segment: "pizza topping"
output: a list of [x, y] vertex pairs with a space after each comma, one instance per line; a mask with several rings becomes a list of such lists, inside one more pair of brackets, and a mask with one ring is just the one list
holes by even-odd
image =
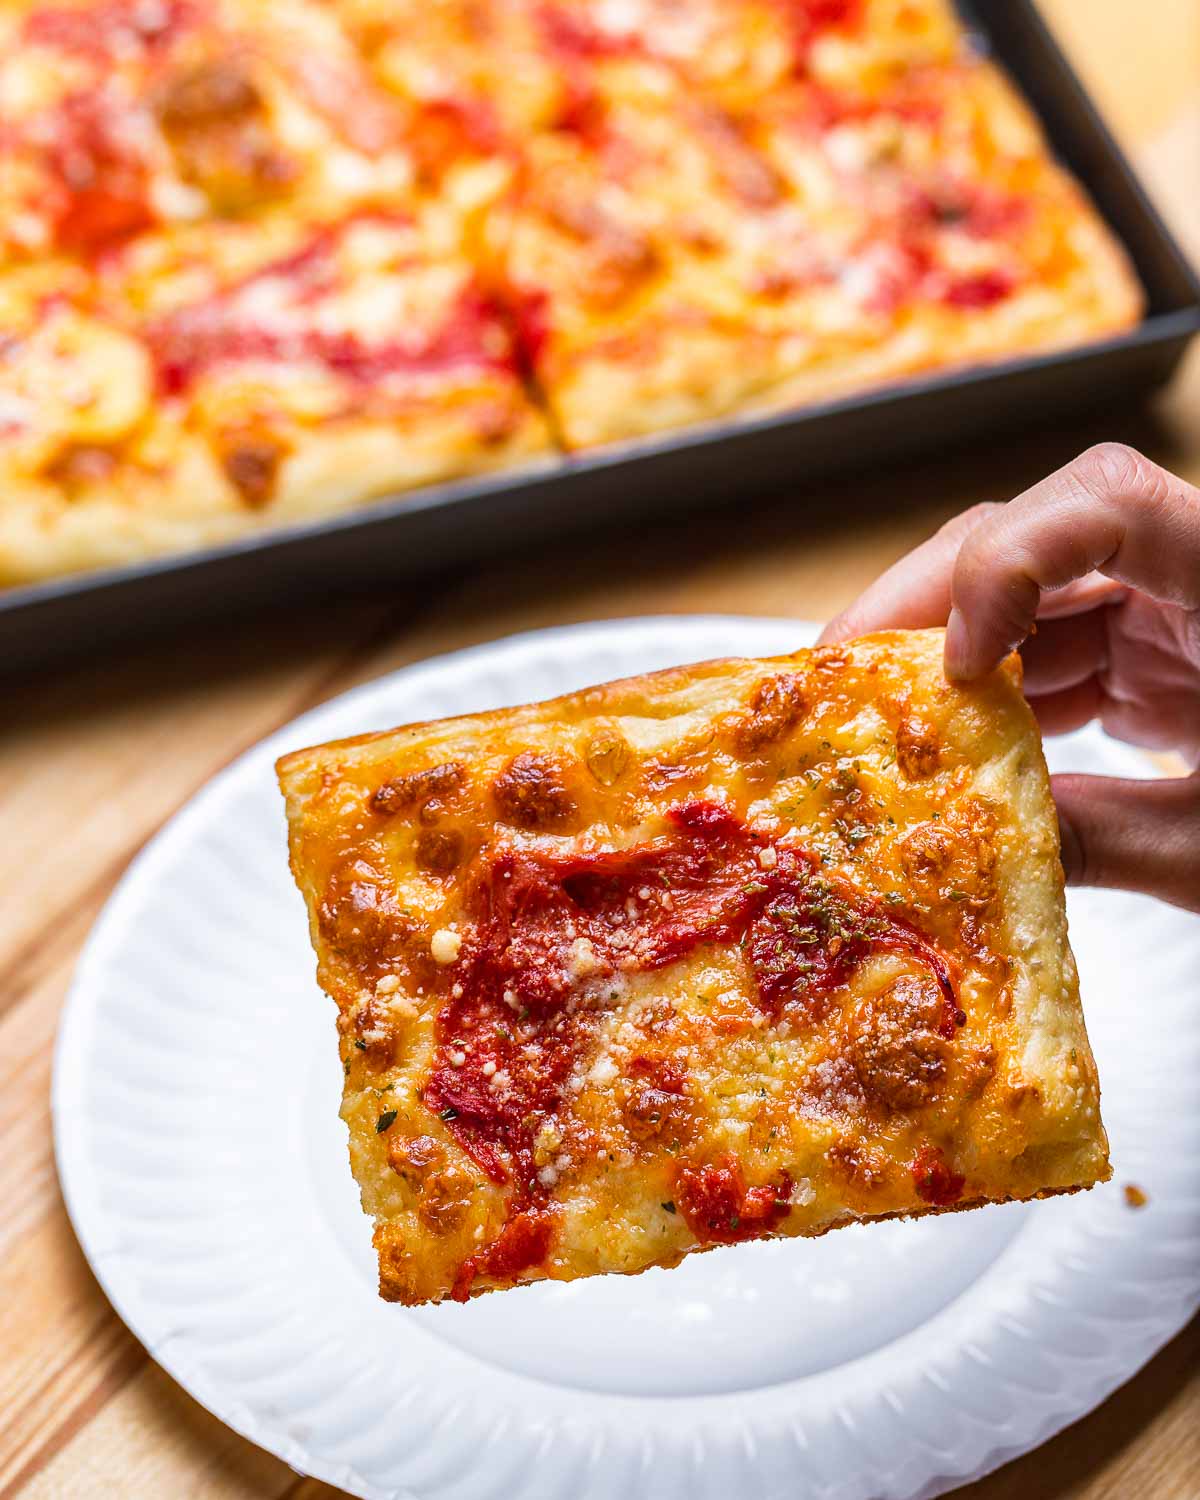
[[752, 692], [748, 711], [735, 722], [733, 733], [736, 747], [743, 754], [751, 754], [784, 736], [801, 720], [809, 705], [803, 676], [790, 672], [763, 679]]
[[951, 307], [963, 309], [979, 309], [986, 308], [1006, 299], [1015, 289], [1016, 280], [1012, 273], [1002, 268], [995, 268], [972, 274], [949, 277], [941, 293], [941, 300]]
[[240, 119], [260, 111], [264, 105], [261, 94], [247, 63], [233, 56], [224, 56], [201, 62], [168, 81], [164, 86], [158, 111], [160, 120], [168, 130], [187, 129]]
[[797, 67], [803, 71], [814, 43], [826, 31], [848, 31], [861, 26], [864, 16], [864, 0], [778, 0], [787, 15], [791, 27]]
[[624, 1082], [622, 1113], [626, 1128], [633, 1139], [643, 1144], [665, 1141], [678, 1143], [687, 1139], [693, 1132], [692, 1107], [686, 1090], [686, 1070], [675, 1058], [638, 1055], [631, 1059], [627, 1067], [628, 1079]]
[[734, 194], [749, 206], [760, 209], [772, 207], [784, 196], [782, 179], [768, 161], [750, 146], [735, 120], [724, 111], [709, 107], [696, 109], [693, 118], [702, 137], [713, 154], [719, 175]]
[[419, 173], [424, 180], [436, 183], [453, 166], [464, 158], [475, 155], [496, 157], [505, 148], [500, 118], [488, 100], [444, 96], [422, 102], [405, 135], [406, 144], [413, 154]]
[[118, 454], [113, 448], [90, 444], [70, 444], [61, 450], [43, 471], [47, 477], [70, 493], [101, 483], [111, 478], [118, 465]]
[[961, 1199], [965, 1184], [965, 1178], [949, 1169], [939, 1148], [926, 1145], [918, 1152], [911, 1165], [911, 1172], [917, 1194], [924, 1202], [936, 1207], [949, 1207]]
[[374, 399], [386, 399], [389, 384], [471, 368], [511, 370], [515, 365], [509, 342], [491, 299], [470, 280], [430, 325], [366, 331], [340, 326], [337, 296], [348, 277], [338, 258], [341, 241], [360, 222], [390, 223], [386, 215], [358, 215], [328, 228], [296, 252], [206, 299], [180, 308], [151, 324], [145, 334], [157, 364], [159, 385], [169, 395], [183, 395], [207, 370], [231, 363], [314, 364], [345, 381], [370, 389]]
[[528, 830], [545, 830], [560, 829], [572, 820], [577, 810], [576, 799], [567, 784], [562, 764], [554, 757], [526, 750], [516, 755], [496, 778], [492, 790], [501, 817], [508, 823]]
[[136, 117], [123, 113], [103, 89], [72, 94], [59, 103], [52, 118], [45, 120], [45, 137], [39, 124], [31, 128], [32, 143], [42, 149], [54, 180], [54, 191], [45, 207], [54, 225], [55, 239], [63, 248], [90, 255], [114, 241], [149, 228], [156, 219], [149, 200], [149, 173], [144, 144]]
[[406, 955], [417, 926], [397, 900], [389, 883], [370, 860], [357, 854], [346, 863], [335, 868], [318, 911], [318, 923], [321, 934], [332, 946], [374, 972], [382, 973], [391, 962]]
[[475, 1278], [482, 1273], [502, 1280], [514, 1278], [520, 1271], [545, 1264], [552, 1240], [553, 1216], [543, 1209], [534, 1208], [521, 1211], [509, 1218], [495, 1241], [482, 1252], [467, 1259], [461, 1267], [451, 1292], [452, 1299], [466, 1302]]
[[400, 1175], [410, 1171], [421, 1173], [432, 1167], [440, 1166], [445, 1160], [445, 1147], [433, 1137], [425, 1135], [410, 1137], [398, 1133], [389, 1135], [387, 1148], [389, 1164]]
[[467, 783], [467, 769], [461, 761], [447, 762], [389, 779], [381, 784], [370, 797], [369, 804], [372, 810], [389, 816], [420, 804], [423, 808], [432, 799], [443, 799], [462, 789]]
[[730, 1244], [762, 1237], [770, 1233], [790, 1212], [791, 1179], [785, 1171], [778, 1183], [747, 1187], [742, 1163], [733, 1154], [726, 1154], [713, 1163], [702, 1165], [680, 1162], [674, 1173], [674, 1203], [700, 1244]]
[[940, 744], [935, 729], [916, 715], [908, 714], [901, 719], [896, 732], [897, 761], [903, 774], [910, 780], [924, 779], [934, 774], [938, 768], [940, 760]]
[[201, 21], [204, 9], [196, 0], [101, 0], [97, 3], [41, 6], [31, 11], [22, 29], [27, 42], [81, 55], [96, 63], [123, 61], [162, 51]]
[[224, 472], [245, 503], [252, 509], [261, 509], [268, 505], [274, 494], [279, 469], [286, 452], [279, 441], [268, 436], [245, 435], [229, 441], [222, 451], [221, 462]]
[[906, 974], [860, 1006], [852, 1018], [850, 1030], [851, 1054], [858, 1077], [867, 1096], [893, 1111], [912, 1111], [930, 1102], [943, 1082], [946, 1071], [946, 1039], [942, 1030], [942, 996], [937, 985], [929, 979]]
[[629, 764], [631, 747], [618, 729], [602, 726], [597, 729], [588, 742], [585, 752], [585, 762], [591, 774], [599, 784], [607, 788], [616, 784]]
[[[874, 951], [901, 952], [929, 969], [929, 979], [897, 984], [874, 1002], [886, 1031], [874, 1049], [863, 1040], [858, 1063], [878, 1097], [900, 1109], [922, 1104], [941, 1078], [941, 1045], [966, 1019], [957, 1006], [946, 962], [915, 930], [878, 910], [870, 899], [820, 872], [816, 859], [783, 843], [771, 844], [722, 806], [699, 800], [673, 808], [667, 836], [626, 850], [587, 853], [505, 848], [481, 856], [467, 893], [467, 932], [435, 955], [446, 967], [433, 1066], [423, 1094], [425, 1106], [446, 1120], [452, 1134], [494, 1182], [514, 1181], [513, 1212], [543, 1201], [549, 1185], [536, 1153], [547, 1122], [553, 1122], [604, 1010], [621, 997], [621, 976], [665, 967], [703, 943], [744, 944], [765, 1016], [779, 1016], [786, 1007], [814, 1020], [824, 1015], [823, 999], [848, 982], [858, 964]], [[713, 1241], [749, 1238], [774, 1224], [776, 1189], [746, 1188], [732, 1165], [688, 1166], [674, 1197], [696, 1232]], [[620, 1093], [627, 1128], [638, 1145], [678, 1150], [688, 1134], [687, 1074], [675, 1059], [640, 1054], [628, 1066]], [[516, 813], [543, 805], [513, 794]], [[900, 1034], [905, 1024], [921, 1028], [911, 1037]], [[545, 768], [528, 774], [540, 786]], [[547, 760], [526, 751], [527, 763]]]
[[461, 861], [463, 852], [463, 837], [454, 830], [427, 829], [419, 834], [416, 846], [416, 858], [418, 866], [425, 872], [441, 876], [451, 873]]

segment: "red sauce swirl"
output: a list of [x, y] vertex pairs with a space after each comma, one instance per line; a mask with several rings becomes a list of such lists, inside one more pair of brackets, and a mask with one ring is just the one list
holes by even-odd
[[[155, 357], [159, 386], [166, 395], [182, 395], [205, 371], [223, 364], [251, 361], [318, 364], [355, 385], [375, 387], [395, 377], [439, 375], [457, 369], [514, 369], [514, 357], [496, 307], [480, 287], [468, 284], [431, 329], [381, 329], [372, 337], [334, 327], [302, 312], [337, 294], [344, 275], [336, 259], [340, 239], [358, 220], [386, 215], [356, 215], [321, 232], [298, 251], [263, 268], [236, 285], [165, 316], [147, 330], [146, 338]], [[271, 323], [251, 313], [247, 290], [265, 283], [278, 283], [292, 316]]]
[[[544, 1204], [550, 1192], [537, 1167], [535, 1144], [541, 1126], [555, 1116], [598, 1013], [596, 1008], [574, 1009], [577, 980], [571, 961], [582, 942], [598, 985], [607, 976], [657, 970], [679, 960], [704, 943], [743, 944], [755, 978], [758, 1004], [773, 1019], [786, 1009], [820, 1021], [828, 999], [871, 953], [905, 952], [929, 968], [944, 994], [943, 1034], [950, 1037], [963, 1022], [946, 959], [914, 929], [841, 879], [822, 873], [815, 855], [755, 833], [736, 815], [715, 803], [696, 800], [671, 809], [669, 834], [625, 850], [582, 854], [512, 846], [480, 856], [465, 903], [470, 926], [458, 958], [442, 975], [446, 998], [436, 1022], [436, 1057], [422, 1098], [493, 1182], [514, 1182], [511, 1212], [515, 1217]], [[766, 1233], [783, 1216], [789, 1185], [747, 1188], [733, 1159], [713, 1164], [680, 1163], [680, 1208], [697, 1238], [725, 1242]], [[476, 1270], [490, 1267], [487, 1251], [471, 1261]], [[454, 1295], [469, 1291], [469, 1276]]]

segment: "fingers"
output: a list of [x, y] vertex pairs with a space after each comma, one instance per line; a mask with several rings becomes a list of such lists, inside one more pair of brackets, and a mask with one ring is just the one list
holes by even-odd
[[951, 678], [969, 679], [982, 675], [1024, 640], [1037, 615], [1043, 591], [1059, 589], [1097, 570], [1119, 584], [1138, 589], [1158, 600], [1194, 608], [1200, 606], [1200, 492], [1123, 445], [1106, 444], [1090, 450], [969, 530], [962, 542], [951, 579], [952, 607], [947, 627], [946, 670]]
[[1108, 624], [1105, 610], [1093, 610], [1086, 613], [1039, 622], [1036, 632], [1025, 641], [1021, 649], [1026, 697], [1032, 698], [1061, 691], [1096, 676], [1102, 676], [1109, 662]]
[[933, 536], [886, 571], [848, 608], [826, 626], [819, 643], [832, 643], [877, 630], [944, 625], [950, 609], [952, 574], [964, 538], [988, 517], [1004, 509], [1000, 504], [982, 503], [951, 519]]
[[1044, 735], [1059, 735], [1073, 732], [1101, 715], [1104, 705], [1104, 690], [1099, 680], [1093, 677], [1063, 690], [1029, 698], [1030, 706]]
[[1043, 594], [1039, 602], [1038, 619], [1056, 619], [1081, 613], [1101, 606], [1121, 603], [1130, 593], [1126, 586], [1097, 572], [1092, 572], [1083, 578], [1072, 582], [1059, 589]]
[[1153, 781], [1130, 781], [1079, 775], [1054, 776], [1053, 789], [1059, 811], [1064, 869], [1070, 884], [1142, 891], [1194, 911], [1200, 911], [1200, 776]]

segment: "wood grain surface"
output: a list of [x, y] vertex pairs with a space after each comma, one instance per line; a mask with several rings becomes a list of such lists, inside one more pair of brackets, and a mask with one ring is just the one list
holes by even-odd
[[[738, 514], [732, 538], [721, 516], [689, 523], [681, 538], [657, 530], [522, 554], [369, 597], [267, 617], [4, 687], [0, 711], [0, 1206], [0, 1499], [334, 1500], [340, 1492], [300, 1477], [213, 1419], [156, 1367], [114, 1314], [88, 1271], [66, 1217], [53, 1167], [49, 1105], [51, 1057], [57, 1015], [86, 932], [133, 854], [167, 817], [223, 764], [290, 717], [347, 687], [422, 657], [531, 627], [628, 614], [707, 611], [827, 616], [949, 515], [978, 499], [1007, 498], [1097, 438], [1119, 436], [1200, 483], [1200, 353], [1197, 348], [1174, 386], [1151, 406], [874, 477], [771, 498]], [[1200, 5], [1188, 0], [1043, 0], [1048, 16], [1176, 231], [1200, 262]], [[1200, 1320], [1098, 1410], [1037, 1451], [957, 1494], [963, 1500], [1200, 1500]]]

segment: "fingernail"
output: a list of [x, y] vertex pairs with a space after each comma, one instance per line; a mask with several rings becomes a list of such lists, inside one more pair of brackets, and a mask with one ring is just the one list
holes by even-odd
[[945, 673], [950, 680], [960, 680], [970, 676], [970, 644], [966, 621], [955, 606], [951, 611], [947, 622], [944, 653]]

